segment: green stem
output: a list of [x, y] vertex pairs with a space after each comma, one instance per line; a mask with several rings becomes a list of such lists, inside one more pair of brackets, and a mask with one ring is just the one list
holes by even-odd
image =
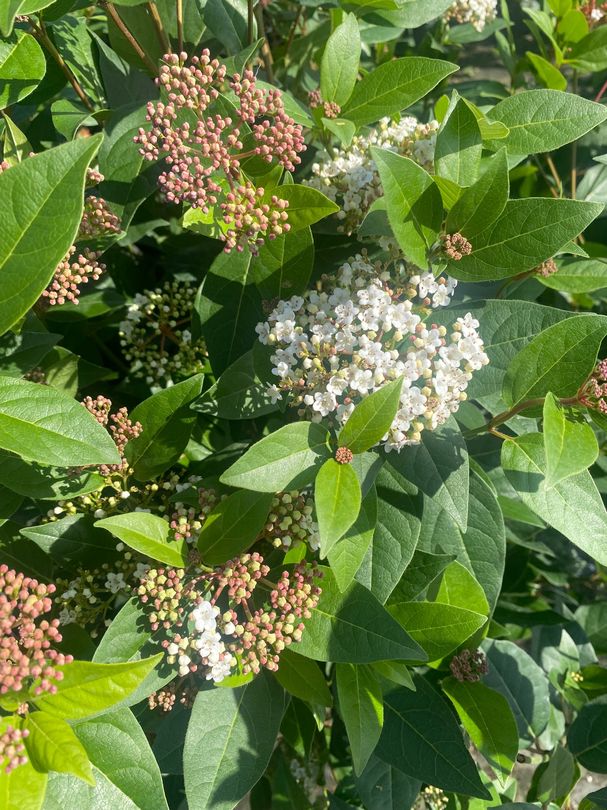
[[113, 22], [131, 46], [137, 55], [151, 72], [156, 76], [158, 72], [157, 67], [138, 42], [126, 25], [112, 4], [106, 0], [101, 0], [100, 4], [104, 9]]
[[84, 90], [48, 35], [41, 19], [38, 27], [33, 24], [33, 34], [46, 49], [50, 54], [66, 77], [74, 90], [82, 102], [92, 113], [95, 109], [92, 103], [88, 98]]
[[[545, 397], [539, 397], [525, 400], [512, 407], [512, 408], [497, 415], [484, 425], [480, 427], [467, 432], [466, 435], [470, 437], [487, 432], [497, 435], [501, 438], [509, 438], [495, 430], [498, 426], [508, 421], [516, 415], [526, 410], [537, 407], [543, 407], [545, 401]], [[562, 405], [572, 405], [579, 404], [579, 390], [574, 397], [562, 398], [559, 400]]]

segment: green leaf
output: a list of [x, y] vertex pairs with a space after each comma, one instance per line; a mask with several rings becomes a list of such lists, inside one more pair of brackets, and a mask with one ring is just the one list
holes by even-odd
[[559, 91], [564, 91], [567, 87], [567, 80], [560, 70], [551, 63], [539, 55], [527, 50], [525, 54], [529, 60], [533, 68], [537, 74], [541, 82], [546, 88]]
[[503, 695], [509, 703], [517, 724], [520, 745], [525, 748], [529, 747], [544, 730], [548, 722], [550, 713], [549, 684], [543, 671], [526, 652], [511, 641], [501, 640], [487, 640], [482, 644], [488, 660], [488, 674], [483, 676], [484, 684]]
[[455, 419], [451, 419], [435, 431], [424, 431], [421, 444], [408, 447], [407, 451], [390, 457], [390, 464], [410, 482], [446, 510], [460, 528], [466, 530], [468, 516], [469, 464], [466, 444]]
[[275, 671], [274, 676], [279, 683], [292, 695], [313, 705], [331, 706], [333, 702], [327, 683], [318, 664], [311, 660], [298, 655], [287, 648], [281, 653], [279, 669]]
[[508, 406], [513, 406], [526, 400], [544, 396], [549, 392], [559, 397], [570, 397], [575, 395], [579, 387], [593, 370], [601, 343], [607, 332], [607, 317], [600, 315], [584, 314], [571, 317], [548, 328], [536, 337], [516, 355], [509, 365], [504, 381], [502, 396]]
[[446, 223], [446, 232], [453, 233], [458, 231], [464, 234], [467, 238], [472, 239], [480, 232], [495, 222], [504, 210], [509, 194], [509, 183], [507, 157], [506, 150], [502, 147], [489, 162], [485, 170], [477, 180], [465, 190], [449, 212]]
[[325, 568], [319, 605], [311, 611], [312, 615], [306, 622], [301, 641], [291, 647], [292, 652], [315, 660], [351, 663], [367, 663], [384, 660], [424, 661], [426, 656], [423, 651], [390, 615], [376, 598], [363, 586], [354, 581], [344, 594], [340, 592], [332, 572]]
[[546, 277], [538, 276], [538, 280], [545, 286], [560, 291], [576, 294], [591, 292], [607, 287], [607, 263], [602, 259], [587, 259], [574, 257], [557, 260], [558, 272]]
[[422, 783], [384, 762], [376, 756], [372, 755], [364, 771], [356, 780], [356, 789], [363, 801], [366, 810], [402, 810], [413, 807], [422, 787]]
[[84, 183], [86, 168], [98, 149], [102, 135], [81, 138], [36, 155], [0, 174], [0, 270], [3, 280], [3, 296], [0, 305], [0, 334], [4, 333], [25, 314], [36, 301], [51, 279], [57, 265], [65, 256], [77, 233], [82, 216]]
[[339, 543], [328, 551], [328, 560], [338, 586], [342, 593], [349, 587], [361, 565], [373, 538], [377, 520], [377, 494], [373, 486], [363, 499], [357, 519], [341, 539]]
[[21, 534], [30, 539], [56, 562], [62, 564], [66, 561], [84, 564], [89, 564], [97, 559], [106, 561], [109, 552], [115, 551], [115, 542], [109, 533], [93, 526], [94, 517], [88, 515], [76, 514], [66, 516], [60, 519], [37, 525], [26, 527], [21, 530]]
[[107, 530], [116, 537], [130, 547], [155, 560], [177, 567], [182, 567], [186, 562], [188, 547], [186, 542], [182, 540], [178, 541], [171, 539], [170, 527], [167, 521], [155, 515], [145, 512], [134, 512], [112, 516], [96, 521], [94, 525]]
[[485, 594], [480, 584], [471, 572], [463, 564], [456, 560], [448, 564], [440, 580], [440, 585], [435, 596], [435, 601], [454, 606], [463, 607], [481, 614], [487, 617], [489, 613], [489, 605]]
[[118, 463], [120, 459], [114, 443], [107, 432], [80, 403], [52, 388], [13, 378], [0, 376], [0, 448], [16, 453], [28, 460], [63, 467]]
[[453, 554], [433, 554], [417, 549], [405, 572], [389, 598], [388, 605], [414, 601], [423, 594], [431, 583], [438, 579], [450, 562], [456, 558]]
[[366, 765], [379, 740], [383, 724], [384, 711], [381, 685], [378, 677], [370, 665], [340, 663], [336, 664], [336, 679], [340, 713], [345, 724], [352, 755], [355, 773], [360, 774]]
[[46, 71], [46, 63], [42, 49], [34, 37], [20, 29], [0, 43], [0, 109], [10, 107], [31, 94], [43, 78]]
[[41, 810], [45, 797], [48, 776], [34, 769], [30, 762], [26, 762], [17, 769], [12, 770], [10, 774], [6, 774], [5, 770], [0, 771], [0, 806], [6, 810]]
[[28, 757], [35, 769], [43, 773], [54, 771], [73, 774], [89, 784], [94, 785], [95, 781], [92, 773], [91, 766], [84, 748], [69, 725], [62, 719], [43, 711], [37, 711], [29, 713], [24, 723], [24, 727], [29, 733], [26, 739], [26, 747]]
[[480, 683], [459, 682], [451, 677], [442, 682], [442, 688], [453, 704], [466, 731], [474, 744], [487, 760], [490, 766], [496, 771], [500, 783], [504, 785], [513, 768], [518, 750], [518, 731], [514, 716], [507, 701], [502, 695]]
[[607, 512], [591, 475], [587, 470], [572, 476], [551, 487], [545, 485], [546, 465], [542, 434], [530, 433], [513, 440], [504, 441], [502, 448], [502, 465], [509, 481], [517, 491], [522, 501], [541, 518], [601, 564], [607, 564], [607, 551], [603, 539], [607, 534]]
[[482, 150], [482, 137], [476, 117], [473, 112], [464, 100], [460, 98], [455, 102], [451, 111], [443, 121], [437, 135], [434, 159], [436, 172], [442, 177], [452, 181], [460, 186], [467, 187], [472, 185], [477, 178], [478, 174]]
[[143, 428], [141, 434], [127, 443], [124, 456], [133, 468], [135, 477], [141, 481], [147, 481], [160, 475], [177, 461], [188, 443], [196, 417], [189, 405], [201, 392], [204, 376], [200, 374], [157, 393], [142, 402], [133, 409], [129, 415], [133, 423], [140, 422]]
[[582, 627], [591, 643], [596, 651], [601, 654], [607, 653], [607, 601], [598, 601], [590, 604], [582, 605], [575, 610], [575, 620]]
[[319, 191], [307, 186], [295, 184], [289, 184], [280, 186], [272, 191], [281, 198], [288, 201], [289, 205], [287, 211], [290, 230], [294, 232], [303, 229], [334, 213], [339, 210], [339, 206]]
[[449, 75], [458, 70], [456, 65], [442, 60], [419, 57], [405, 57], [388, 62], [379, 66], [357, 83], [349, 100], [342, 112], [342, 116], [354, 122], [359, 127], [377, 121], [384, 116], [392, 116], [403, 111], [430, 92], [436, 85]]
[[450, 708], [435, 690], [419, 675], [414, 678], [416, 692], [404, 688], [394, 690], [386, 696], [384, 727], [376, 753], [381, 759], [412, 777], [447, 791], [486, 799], [490, 796], [482, 784], [475, 764], [467, 750], [458, 725]]
[[350, 464], [341, 464], [333, 459], [328, 459], [320, 469], [315, 481], [314, 501], [319, 530], [321, 556], [325, 557], [330, 550], [355, 522], [359, 514], [362, 498], [360, 484], [354, 470]]
[[[208, 0], [204, 6], [204, 21], [213, 34], [226, 48], [229, 54], [236, 54], [246, 46], [248, 41], [247, 18], [247, 6], [243, 0]], [[254, 39], [256, 35], [255, 25], [254, 24], [251, 38]]]
[[553, 486], [568, 477], [575, 475], [591, 466], [598, 459], [599, 447], [593, 430], [582, 418], [568, 419], [565, 412], [554, 395], [548, 392], [544, 403], [543, 414], [543, 431], [546, 462], [546, 486]]
[[455, 262], [449, 261], [449, 272], [459, 279], [471, 281], [494, 280], [532, 269], [553, 255], [569, 241], [578, 236], [602, 211], [602, 205], [575, 200], [538, 198], [508, 200], [499, 218], [477, 233], [472, 243], [472, 253]]
[[294, 232], [290, 231], [264, 243], [259, 249], [259, 253], [253, 260], [251, 267], [251, 277], [264, 298], [271, 299], [275, 297], [285, 299], [293, 295], [302, 293], [307, 289], [314, 262], [314, 243], [311, 231], [309, 227]]
[[564, 804], [570, 792], [579, 779], [580, 773], [571, 753], [560, 745], [557, 745], [548, 762], [542, 762], [535, 773], [529, 797], [544, 803], [554, 802], [560, 806]]
[[10, 332], [0, 338], [0, 374], [15, 377], [20, 377], [37, 366], [59, 340], [60, 336], [45, 332], [23, 330], [18, 335]]
[[247, 550], [255, 541], [265, 525], [273, 500], [272, 494], [244, 490], [240, 490], [221, 500], [207, 516], [203, 524], [198, 541], [198, 548], [205, 563], [209, 565], [221, 564]]
[[49, 714], [60, 718], [75, 719], [83, 718], [100, 713], [123, 701], [135, 691], [147, 676], [163, 658], [163, 652], [156, 655], [139, 661], [120, 663], [103, 663], [84, 661], [74, 661], [59, 668], [64, 677], [57, 685], [57, 691], [53, 694], [43, 694], [33, 699], [37, 706]]
[[328, 444], [329, 435], [325, 427], [316, 423], [299, 422], [285, 426], [256, 443], [221, 476], [221, 482], [229, 486], [240, 487], [261, 492], [277, 492], [301, 488], [312, 481], [321, 465], [330, 455]]
[[50, 499], [55, 501], [80, 496], [98, 490], [103, 486], [104, 479], [98, 473], [60, 469], [26, 462], [14, 455], [0, 451], [0, 483], [8, 488], [25, 496], [38, 500]]
[[389, 464], [385, 462], [376, 479], [377, 502], [377, 522], [372, 542], [366, 557], [357, 574], [357, 579], [363, 584], [383, 603], [388, 599], [411, 560], [419, 538], [421, 523], [422, 501], [415, 487], [410, 484]]
[[342, 23], [336, 27], [326, 43], [321, 61], [320, 74], [320, 88], [323, 101], [334, 102], [343, 107], [350, 97], [354, 88], [358, 74], [361, 48], [361, 41], [358, 23], [354, 14], [345, 14]]
[[372, 147], [371, 151], [382, 182], [389, 222], [395, 237], [406, 259], [423, 269], [428, 266], [427, 251], [437, 239], [442, 219], [443, 211], [442, 198], [439, 190], [429, 174], [412, 160], [388, 150]]
[[590, 770], [599, 773], [607, 773], [607, 696], [601, 696], [582, 707], [578, 715], [569, 730], [567, 741], [569, 749], [574, 755], [581, 765]]
[[347, 447], [355, 454], [362, 453], [377, 444], [387, 432], [394, 418], [399, 407], [403, 378], [402, 377], [388, 383], [378, 390], [366, 397], [357, 405], [346, 423], [341, 429], [338, 438], [339, 447]]
[[202, 810], [232, 810], [262, 776], [269, 762], [286, 705], [284, 691], [268, 673], [264, 673], [246, 685], [237, 689], [202, 691], [196, 697], [185, 740], [184, 755], [184, 768], [185, 788], [189, 806]]
[[214, 373], [217, 377], [232, 363], [251, 347], [255, 337], [255, 327], [263, 318], [260, 295], [250, 276], [251, 260], [251, 252], [246, 250], [236, 254], [221, 252], [211, 266], [205, 278], [196, 302], [196, 310], [202, 330]]
[[603, 26], [599, 26], [575, 43], [568, 57], [567, 62], [577, 68], [583, 70], [591, 72], [597, 72], [603, 70], [607, 67], [607, 31]]
[[102, 716], [73, 724], [76, 735], [84, 747], [91, 762], [96, 783], [95, 788], [89, 788], [68, 775], [52, 775], [45, 805], [50, 810], [72, 807], [82, 810], [102, 810], [110, 807], [115, 810], [168, 810], [163, 787], [161, 774], [142, 728], [132, 713], [127, 709], [121, 709]]
[[526, 155], [556, 150], [562, 146], [578, 139], [607, 119], [607, 111], [604, 106], [588, 100], [578, 95], [566, 93], [557, 90], [539, 89], [521, 92], [510, 96], [497, 104], [488, 114], [489, 118], [504, 123], [510, 130], [506, 143], [509, 152], [516, 155]]
[[486, 616], [464, 608], [437, 602], [407, 602], [388, 605], [388, 611], [407, 631], [416, 642], [424, 649], [429, 661], [438, 661], [453, 652], [480, 629], [486, 622]]

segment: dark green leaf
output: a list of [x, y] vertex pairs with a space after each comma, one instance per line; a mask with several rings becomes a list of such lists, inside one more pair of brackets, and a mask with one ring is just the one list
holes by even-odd
[[274, 497], [269, 493], [262, 493], [246, 490], [241, 490], [232, 494], [226, 500], [221, 500], [213, 510], [207, 515], [198, 539], [198, 548], [206, 564], [215, 565], [223, 563], [247, 550], [254, 543], [264, 526]]

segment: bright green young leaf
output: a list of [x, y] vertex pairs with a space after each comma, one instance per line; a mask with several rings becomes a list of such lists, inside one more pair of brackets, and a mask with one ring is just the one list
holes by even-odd
[[80, 138], [32, 157], [0, 174], [0, 271], [3, 281], [3, 294], [0, 303], [0, 334], [4, 333], [24, 315], [37, 300], [51, 279], [57, 265], [65, 256], [76, 235], [82, 217], [85, 172], [101, 141], [102, 135]]
[[378, 121], [382, 117], [394, 115], [403, 111], [431, 91], [439, 82], [458, 69], [456, 65], [442, 60], [419, 57], [407, 57], [384, 63], [376, 68], [357, 84], [346, 106], [342, 111], [342, 116], [354, 122], [358, 127]]
[[442, 177], [452, 181], [463, 187], [469, 187], [474, 183], [478, 175], [482, 149], [482, 137], [476, 117], [473, 112], [463, 99], [459, 98], [442, 123], [437, 136], [434, 158], [436, 172]]
[[315, 480], [314, 501], [319, 530], [321, 556], [325, 556], [355, 522], [359, 514], [362, 498], [360, 484], [354, 470], [350, 464], [341, 464], [333, 459], [328, 459], [320, 469]]
[[20, 29], [0, 43], [0, 110], [9, 107], [31, 94], [42, 79], [46, 71], [46, 63], [42, 49], [34, 37]]
[[5, 810], [41, 810], [45, 799], [48, 777], [46, 773], [41, 773], [34, 768], [30, 762], [27, 762], [7, 774], [4, 769], [0, 773], [0, 806]]
[[85, 661], [75, 661], [62, 667], [63, 679], [58, 683], [56, 694], [44, 694], [34, 699], [36, 705], [47, 713], [60, 718], [73, 719], [83, 718], [100, 713], [120, 703], [138, 688], [147, 676], [163, 658], [163, 653], [139, 661], [120, 663], [101, 663]]
[[321, 669], [316, 662], [297, 654], [289, 648], [281, 652], [280, 666], [275, 673], [275, 677], [285, 690], [296, 697], [309, 703], [324, 706], [331, 706], [333, 702], [332, 697]]
[[571, 397], [575, 395], [579, 387], [593, 370], [600, 345], [607, 332], [607, 317], [601, 315], [587, 314], [570, 317], [548, 328], [537, 336], [514, 357], [509, 366], [504, 380], [502, 396], [509, 407], [527, 400], [545, 396], [549, 391], [559, 397]]
[[307, 289], [314, 262], [314, 242], [310, 227], [280, 235], [276, 239], [267, 241], [260, 247], [258, 256], [254, 257], [251, 267], [251, 277], [264, 298], [271, 299], [275, 297], [285, 299], [295, 294], [300, 294]]
[[424, 678], [417, 676], [414, 680], [416, 692], [402, 687], [391, 692], [385, 697], [385, 712], [384, 727], [376, 753], [381, 759], [413, 777], [444, 790], [485, 799], [489, 796], [481, 781], [477, 768], [467, 749], [457, 722], [450, 708], [435, 690]]
[[554, 90], [542, 89], [525, 91], [510, 96], [497, 104], [489, 113], [489, 118], [503, 122], [510, 130], [506, 143], [509, 153], [517, 155], [523, 155], [551, 151], [580, 138], [607, 119], [607, 111], [604, 106], [588, 100], [580, 96]]
[[202, 810], [232, 810], [262, 776], [269, 762], [286, 705], [284, 689], [266, 672], [256, 677], [247, 685], [231, 690], [212, 690], [199, 692], [194, 703], [185, 740], [184, 755], [184, 773], [186, 794], [190, 806]]
[[564, 91], [567, 87], [567, 80], [560, 70], [547, 60], [541, 56], [530, 51], [526, 51], [526, 55], [539, 78], [541, 82], [546, 88], [559, 91]]
[[509, 194], [509, 183], [507, 157], [506, 150], [502, 147], [486, 165], [486, 169], [476, 181], [465, 190], [449, 212], [446, 223], [446, 232], [453, 233], [459, 231], [471, 240], [480, 232], [495, 222], [504, 210]]
[[360, 774], [366, 765], [380, 738], [384, 715], [382, 691], [379, 679], [370, 665], [337, 663], [336, 668], [336, 679], [340, 713], [345, 725], [351, 749], [355, 773]]
[[518, 731], [514, 716], [505, 698], [500, 694], [481, 683], [459, 682], [451, 677], [442, 682], [443, 690], [454, 705], [463, 726], [474, 744], [487, 760], [491, 767], [495, 770], [502, 786], [511, 773], [518, 751]]
[[359, 67], [361, 44], [358, 22], [354, 14], [345, 14], [341, 23], [333, 32], [326, 43], [321, 61], [320, 76], [320, 88], [323, 101], [334, 102], [343, 108], [350, 97], [355, 86]]
[[564, 480], [551, 487], [546, 486], [544, 479], [546, 475], [546, 464], [543, 437], [537, 433], [530, 433], [513, 440], [504, 441], [502, 448], [502, 465], [508, 479], [524, 503], [541, 518], [601, 564], [607, 564], [607, 546], [603, 540], [607, 535], [607, 513], [598, 490], [589, 472], [585, 470]]
[[142, 402], [129, 413], [132, 422], [140, 422], [142, 429], [141, 435], [127, 443], [125, 450], [125, 457], [134, 470], [134, 475], [138, 480], [146, 481], [156, 477], [175, 463], [187, 445], [195, 420], [195, 413], [189, 408], [191, 401], [200, 394], [204, 375], [195, 375], [185, 381], [160, 391]]
[[569, 729], [567, 741], [569, 750], [585, 768], [598, 773], [607, 773], [607, 696], [601, 696], [583, 706], [579, 714]]
[[373, 486], [362, 501], [357, 519], [337, 544], [330, 549], [327, 556], [332, 571], [339, 589], [343, 592], [349, 587], [361, 565], [373, 538], [377, 521], [377, 496], [376, 491]]
[[598, 26], [581, 39], [575, 43], [568, 57], [567, 61], [575, 67], [584, 71], [593, 72], [597, 72], [603, 70], [607, 67], [607, 30], [602, 26]]
[[293, 232], [303, 229], [334, 213], [339, 210], [338, 206], [318, 190], [307, 186], [296, 184], [284, 184], [272, 193], [278, 193], [280, 198], [288, 201], [289, 205], [287, 210], [288, 216], [288, 222]]
[[489, 616], [489, 607], [486, 596], [481, 586], [472, 573], [461, 562], [453, 561], [446, 567], [440, 580], [440, 584], [435, 596], [435, 601], [454, 606], [467, 608], [485, 616]]
[[400, 397], [403, 381], [402, 377], [385, 385], [381, 388], [363, 399], [355, 408], [348, 420], [339, 433], [338, 440], [339, 446], [347, 447], [355, 454], [361, 453], [376, 445], [387, 432], [399, 407]]
[[424, 652], [366, 588], [355, 581], [344, 593], [340, 593], [331, 570], [325, 568], [322, 583], [322, 591], [318, 605], [311, 611], [312, 615], [306, 622], [306, 628], [301, 641], [291, 647], [292, 651], [314, 660], [351, 663], [368, 663], [381, 660], [422, 661], [426, 659]]
[[406, 629], [409, 634], [425, 651], [429, 661], [438, 661], [453, 652], [482, 627], [487, 621], [486, 616], [465, 608], [437, 602], [409, 602], [388, 605], [389, 612]]
[[29, 713], [24, 723], [24, 728], [28, 730], [29, 734], [26, 739], [26, 746], [28, 758], [36, 770], [45, 773], [52, 771], [71, 773], [91, 785], [95, 784], [89, 760], [85, 750], [72, 729], [65, 720], [43, 711], [35, 711]]
[[395, 237], [405, 257], [421, 268], [426, 268], [428, 263], [427, 256], [428, 250], [437, 239], [442, 219], [443, 209], [441, 194], [433, 179], [425, 170], [410, 159], [385, 149], [373, 147], [372, 152], [382, 183], [389, 222]]
[[17, 454], [27, 460], [61, 467], [119, 463], [120, 459], [114, 443], [107, 432], [79, 402], [51, 387], [9, 377], [0, 376], [0, 448]]
[[178, 541], [171, 539], [170, 527], [167, 521], [155, 515], [145, 512], [133, 512], [124, 514], [119, 514], [96, 521], [95, 525], [108, 531], [128, 546], [153, 559], [177, 567], [183, 567], [187, 556], [187, 543], [183, 540]]
[[580, 417], [569, 419], [553, 394], [548, 393], [544, 402], [543, 415], [543, 431], [546, 462], [546, 487], [554, 486], [562, 480], [585, 470], [595, 462], [599, 453], [599, 447], [593, 429]]
[[449, 272], [459, 279], [470, 281], [494, 280], [513, 275], [532, 268], [551, 257], [569, 241], [579, 235], [602, 211], [602, 205], [575, 200], [544, 198], [509, 199], [498, 219], [478, 232], [472, 241], [472, 252], [457, 262], [449, 261]]
[[221, 476], [221, 482], [229, 486], [240, 487], [260, 492], [276, 492], [299, 488], [311, 483], [323, 462], [331, 456], [328, 441], [329, 435], [325, 427], [316, 423], [299, 422], [285, 426], [257, 442]]
[[203, 524], [198, 541], [198, 548], [205, 563], [209, 565], [222, 564], [247, 550], [262, 531], [272, 505], [273, 495], [269, 493], [260, 493], [248, 490], [241, 490], [229, 495], [226, 500], [221, 500], [207, 516]]

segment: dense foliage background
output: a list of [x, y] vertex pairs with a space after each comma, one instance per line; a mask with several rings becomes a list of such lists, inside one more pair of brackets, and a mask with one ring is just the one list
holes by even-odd
[[8, 810], [201, 810], [315, 808], [385, 810], [511, 807], [607, 807], [607, 510], [607, 308], [607, 107], [607, 5], [595, 0], [258, 0], [2, 0], [0, 14], [0, 805]]

